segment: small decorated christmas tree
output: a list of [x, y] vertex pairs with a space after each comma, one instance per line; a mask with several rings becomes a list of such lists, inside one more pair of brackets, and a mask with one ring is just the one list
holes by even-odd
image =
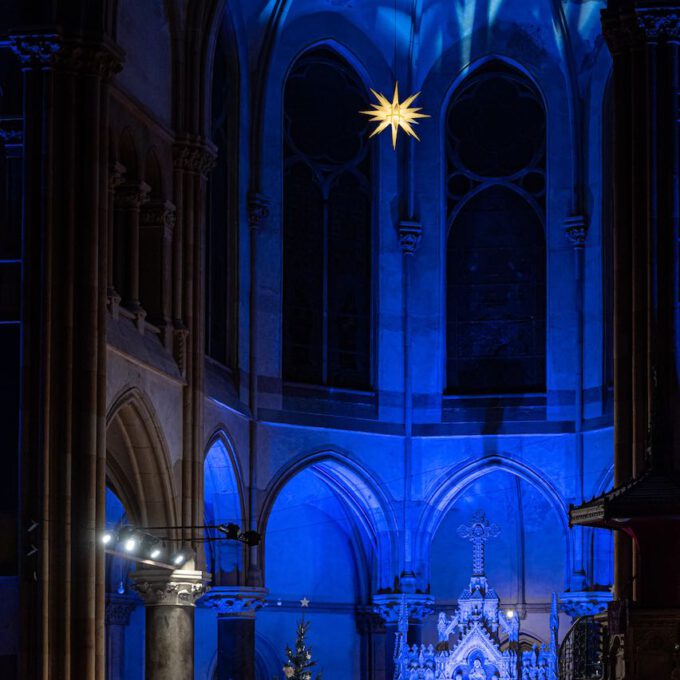
[[[287, 679], [294, 680], [312, 680], [312, 673], [311, 669], [317, 664], [312, 659], [311, 648], [307, 647], [305, 637], [311, 624], [302, 617], [297, 623], [295, 648], [294, 650], [287, 646], [286, 651], [287, 660], [283, 668], [284, 675]], [[321, 680], [321, 674], [316, 674], [316, 680]]]

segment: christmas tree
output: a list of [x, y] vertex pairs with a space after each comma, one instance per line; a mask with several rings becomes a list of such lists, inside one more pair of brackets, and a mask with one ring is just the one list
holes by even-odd
[[[306, 646], [305, 637], [311, 624], [302, 617], [297, 623], [295, 649], [294, 651], [287, 645], [286, 652], [287, 660], [283, 668], [283, 672], [286, 678], [293, 680], [312, 680], [312, 672], [310, 669], [316, 665], [316, 662], [312, 660], [311, 649]], [[316, 680], [321, 680], [321, 674], [316, 674]]]

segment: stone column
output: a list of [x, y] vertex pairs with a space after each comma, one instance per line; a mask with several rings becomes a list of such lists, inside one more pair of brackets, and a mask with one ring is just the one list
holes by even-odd
[[405, 597], [408, 612], [409, 626], [407, 641], [409, 645], [420, 645], [422, 641], [422, 628], [423, 620], [434, 612], [434, 599], [431, 595], [416, 593], [391, 593], [387, 594], [377, 594], [373, 596], [374, 611], [384, 620], [385, 640], [385, 660], [386, 678], [392, 678], [394, 674], [394, 654], [396, 637], [401, 606]]
[[255, 680], [255, 614], [264, 604], [264, 599], [268, 591], [264, 588], [219, 586], [212, 589], [201, 604], [217, 609], [218, 640], [217, 663], [217, 673], [216, 680]]
[[131, 575], [135, 589], [144, 602], [146, 609], [146, 648], [145, 674], [146, 680], [194, 680], [194, 620], [195, 602], [208, 591], [209, 575], [204, 572], [189, 570], [163, 570], [141, 569]]
[[140, 287], [145, 308], [148, 315], [148, 320], [161, 330], [162, 340], [167, 349], [172, 350], [172, 246], [175, 221], [175, 206], [167, 201], [150, 201], [142, 207], [140, 217]]
[[571, 510], [571, 523], [620, 530], [615, 545], [616, 601], [609, 608], [609, 635], [614, 677], [629, 680], [680, 676], [680, 520], [680, 284], [680, 2], [648, 2], [644, 0], [610, 0], [602, 15], [603, 33], [613, 57], [614, 161], [615, 413], [615, 490]]
[[140, 302], [140, 212], [142, 205], [148, 201], [150, 190], [150, 186], [141, 181], [126, 181], [117, 188], [115, 196], [116, 218], [119, 222], [118, 227], [125, 238], [125, 247], [123, 251], [115, 254], [126, 259], [125, 276], [123, 296], [123, 303], [136, 317], [139, 323], [146, 315]]
[[388, 654], [385, 649], [386, 637], [386, 629], [384, 621], [381, 616], [375, 613], [371, 607], [357, 611], [356, 618], [357, 630], [361, 639], [361, 676], [375, 680], [392, 680], [392, 676], [387, 674], [386, 661]]
[[104, 526], [104, 453], [106, 374], [106, 243], [109, 79], [120, 68], [121, 52], [102, 36], [69, 34], [57, 26], [13, 31], [8, 42], [21, 61], [23, 70], [24, 168], [24, 255], [22, 317], [25, 323], [22, 341], [21, 536], [38, 520], [31, 535], [38, 552], [22, 560], [20, 582], [23, 641], [19, 672], [21, 678], [104, 678], [105, 661], [104, 606], [104, 554], [98, 547], [97, 530]]
[[106, 597], [105, 622], [106, 626], [106, 680], [124, 680], [125, 676], [124, 662], [125, 658], [125, 629], [129, 623], [131, 614], [138, 602], [128, 596], [109, 593]]

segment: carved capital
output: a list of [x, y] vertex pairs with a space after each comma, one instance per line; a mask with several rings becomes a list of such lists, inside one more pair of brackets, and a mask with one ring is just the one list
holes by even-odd
[[586, 616], [590, 616], [607, 610], [608, 605], [612, 600], [612, 595], [610, 591], [602, 590], [604, 591], [585, 591], [565, 592], [560, 595], [560, 608], [574, 620], [579, 617]]
[[7, 116], [0, 116], [0, 139], [2, 139], [7, 146], [20, 146], [23, 142], [23, 120], [21, 117]]
[[132, 612], [139, 603], [128, 596], [112, 594], [106, 594], [105, 622], [107, 626], [115, 625], [120, 626], [127, 626]]
[[210, 575], [204, 572], [189, 570], [180, 570], [170, 571], [162, 569], [140, 569], [131, 575], [133, 582], [133, 588], [139, 595], [146, 606], [186, 606], [193, 607], [198, 599], [202, 597], [209, 590]]
[[409, 620], [421, 621], [434, 612], [434, 597], [426, 594], [414, 593], [403, 594], [399, 593], [389, 593], [387, 594], [377, 594], [373, 596], [373, 611], [381, 617], [386, 624], [391, 624], [396, 625], [399, 619], [402, 602], [405, 599]]
[[79, 40], [66, 39], [59, 33], [36, 33], [18, 34], [10, 36], [10, 44], [12, 49], [19, 58], [25, 69], [37, 68], [42, 69], [50, 68], [98, 76], [103, 79], [109, 79], [122, 68], [122, 52], [111, 42], [89, 43]]
[[141, 207], [140, 220], [140, 225], [150, 227], [162, 227], [170, 231], [173, 229], [176, 219], [176, 208], [174, 204], [168, 201], [149, 201]]
[[124, 182], [120, 184], [115, 193], [115, 203], [118, 208], [139, 210], [143, 204], [148, 201], [151, 189], [149, 185], [141, 181], [136, 182]]
[[55, 33], [30, 33], [24, 34], [11, 35], [9, 38], [11, 49], [18, 57], [24, 67], [31, 68], [53, 66], [61, 49], [63, 44], [61, 36]]
[[412, 256], [418, 248], [421, 238], [422, 238], [423, 228], [421, 224], [414, 221], [401, 221], [399, 225], [399, 239], [403, 254]]
[[588, 233], [588, 228], [587, 219], [582, 215], [578, 215], [576, 216], [571, 216], [565, 220], [565, 235], [574, 246], [578, 248], [584, 247]]
[[124, 182], [124, 177], [126, 170], [125, 166], [117, 161], [110, 164], [109, 177], [109, 191], [115, 192]]
[[680, 11], [677, 6], [672, 8], [654, 7], [645, 7], [626, 12], [619, 12], [615, 10], [603, 10], [602, 15], [603, 34], [612, 53], [617, 54], [627, 50], [647, 43], [670, 42], [680, 41]]
[[213, 168], [215, 164], [217, 156], [217, 149], [214, 144], [206, 140], [202, 140], [198, 138], [185, 137], [178, 140], [174, 145], [173, 154], [174, 164], [177, 169], [187, 172], [206, 176]]
[[250, 228], [255, 229], [265, 226], [270, 213], [270, 202], [268, 198], [261, 193], [251, 192], [248, 197], [248, 221]]
[[219, 586], [211, 589], [209, 593], [202, 598], [198, 605], [216, 609], [219, 618], [230, 618], [234, 617], [245, 618], [254, 618], [257, 611], [263, 607], [268, 590], [264, 588], [255, 588], [235, 586]]

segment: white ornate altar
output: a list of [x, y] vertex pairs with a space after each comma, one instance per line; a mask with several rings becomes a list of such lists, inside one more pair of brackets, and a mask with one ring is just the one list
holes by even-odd
[[405, 599], [402, 604], [395, 648], [395, 680], [557, 680], [557, 640], [558, 630], [557, 597], [553, 595], [550, 622], [551, 635], [549, 645], [523, 651], [519, 649], [519, 616], [501, 610], [499, 596], [488, 583], [485, 574], [485, 542], [499, 533], [498, 527], [487, 520], [483, 512], [476, 512], [470, 525], [459, 526], [458, 534], [473, 543], [473, 571], [469, 585], [458, 598], [458, 606], [451, 618], [441, 612], [438, 621], [438, 644], [408, 646], [407, 642], [408, 614]]

